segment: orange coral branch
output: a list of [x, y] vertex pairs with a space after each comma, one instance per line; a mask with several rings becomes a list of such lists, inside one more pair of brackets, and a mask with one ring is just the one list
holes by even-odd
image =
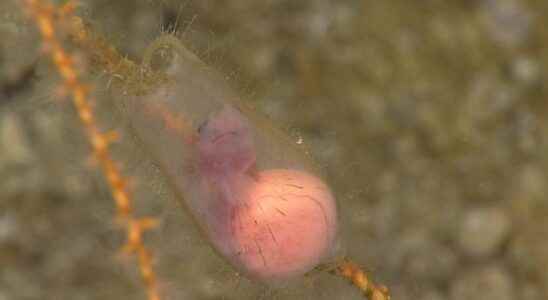
[[116, 137], [116, 133], [104, 133], [99, 130], [91, 105], [92, 101], [87, 88], [82, 82], [77, 72], [72, 58], [62, 45], [60, 40], [56, 33], [56, 20], [71, 15], [74, 9], [74, 2], [70, 1], [62, 7], [57, 7], [45, 0], [24, 0], [25, 5], [36, 24], [41, 34], [43, 42], [64, 82], [67, 89], [71, 94], [73, 103], [86, 132], [94, 153], [108, 182], [117, 210], [117, 217], [125, 227], [127, 235], [127, 243], [124, 247], [126, 252], [137, 256], [142, 280], [146, 287], [149, 300], [160, 300], [156, 277], [152, 267], [152, 256], [149, 250], [145, 248], [142, 239], [143, 232], [156, 224], [156, 220], [149, 218], [136, 218], [132, 212], [131, 199], [126, 183], [110, 153], [109, 146]]
[[382, 285], [377, 285], [370, 281], [365, 272], [356, 264], [350, 261], [345, 259], [336, 266], [332, 273], [347, 279], [355, 286], [363, 292], [365, 296], [372, 300], [390, 300], [391, 298], [389, 294], [388, 288]]

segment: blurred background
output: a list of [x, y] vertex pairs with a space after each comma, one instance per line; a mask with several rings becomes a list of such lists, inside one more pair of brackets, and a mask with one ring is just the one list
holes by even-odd
[[[323, 170], [339, 201], [342, 227], [339, 254], [353, 258], [393, 291], [393, 299], [458, 300], [535, 300], [548, 299], [548, 120], [547, 89], [548, 47], [548, 2], [541, 0], [426, 0], [422, 1], [324, 0], [232, 0], [150, 0], [82, 1], [77, 12], [130, 58], [139, 61], [146, 46], [162, 32], [176, 30], [183, 41], [206, 62], [223, 73], [245, 101], [256, 107], [296, 138], [302, 138]], [[90, 163], [90, 150], [68, 101], [58, 100], [59, 77], [40, 51], [38, 35], [15, 0], [0, 1], [0, 300], [23, 299], [146, 299], [134, 262], [117, 254], [125, 236], [113, 222], [113, 203], [103, 178]], [[147, 243], [154, 253], [164, 299], [361, 299], [360, 294], [344, 281], [326, 274], [316, 274], [288, 286], [275, 288], [254, 283], [240, 277], [215, 254], [179, 205], [144, 153], [122, 140], [114, 148], [126, 175], [131, 178], [138, 214], [158, 216], [161, 228], [147, 233]], [[105, 74], [92, 74], [98, 102], [115, 101], [108, 95]], [[118, 120], [107, 111], [98, 114], [104, 130], [120, 128]]]

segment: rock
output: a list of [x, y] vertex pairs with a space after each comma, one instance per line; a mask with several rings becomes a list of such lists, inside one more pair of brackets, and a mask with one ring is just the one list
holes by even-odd
[[541, 66], [538, 61], [533, 58], [525, 56], [520, 56], [513, 61], [511, 65], [511, 73], [514, 78], [519, 82], [525, 84], [530, 84], [538, 81], [541, 74]]
[[525, 300], [532, 300], [543, 299], [543, 294], [541, 290], [538, 286], [532, 283], [527, 283], [520, 285], [518, 299]]
[[0, 119], [0, 148], [2, 160], [8, 163], [29, 163], [33, 156], [27, 139], [21, 126], [21, 120], [13, 113], [6, 113]]
[[474, 210], [465, 214], [461, 222], [458, 234], [458, 243], [461, 249], [465, 254], [475, 258], [483, 258], [491, 256], [500, 248], [509, 235], [511, 227], [511, 223], [509, 218], [502, 209], [495, 208], [483, 208]]
[[426, 300], [442, 300], [446, 298], [439, 290], [435, 289], [429, 289], [422, 293], [421, 299]]
[[518, 47], [524, 43], [529, 36], [534, 23], [533, 15], [519, 0], [483, 0], [482, 3], [484, 21], [487, 31], [492, 39], [502, 46], [510, 48]]
[[517, 298], [513, 295], [514, 289], [511, 277], [506, 269], [498, 265], [491, 265], [483, 267], [471, 269], [464, 272], [453, 281], [450, 286], [450, 299], [455, 300], [512, 300]]
[[454, 252], [450, 248], [445, 246], [428, 236], [424, 235], [418, 235], [413, 233], [404, 237], [401, 245], [405, 252], [403, 260], [403, 271], [408, 274], [413, 278], [427, 282], [442, 282], [451, 277], [454, 273], [457, 266], [457, 258]]
[[13, 240], [17, 237], [18, 233], [19, 225], [18, 227], [17, 221], [14, 215], [8, 211], [9, 212], [0, 215], [0, 247], [4, 243]]

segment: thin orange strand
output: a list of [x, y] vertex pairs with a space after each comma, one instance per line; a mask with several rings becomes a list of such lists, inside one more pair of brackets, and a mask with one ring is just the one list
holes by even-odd
[[92, 101], [87, 86], [83, 84], [77, 72], [72, 58], [63, 47], [57, 33], [56, 20], [71, 16], [75, 7], [75, 1], [70, 1], [62, 7], [56, 7], [46, 0], [23, 0], [25, 5], [40, 31], [43, 43], [59, 73], [63, 79], [66, 89], [70, 92], [73, 103], [84, 127], [94, 155], [99, 163], [109, 186], [117, 208], [117, 218], [125, 228], [127, 236], [127, 243], [123, 248], [125, 252], [137, 256], [141, 277], [148, 295], [148, 300], [160, 300], [157, 284], [157, 279], [152, 266], [152, 254], [144, 245], [142, 239], [143, 233], [156, 225], [156, 220], [149, 218], [136, 218], [132, 211], [131, 198], [127, 188], [126, 183], [110, 153], [109, 147], [118, 135], [114, 132], [103, 133], [99, 129], [91, 105]]
[[349, 281], [363, 293], [368, 299], [373, 300], [390, 300], [391, 298], [387, 286], [374, 284], [368, 277], [366, 273], [356, 264], [349, 260], [345, 259], [343, 261], [338, 263], [332, 273], [347, 279]]

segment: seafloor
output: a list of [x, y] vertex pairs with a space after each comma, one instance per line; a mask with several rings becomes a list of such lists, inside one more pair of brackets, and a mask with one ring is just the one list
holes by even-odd
[[[139, 60], [146, 46], [164, 30], [174, 30], [206, 62], [221, 71], [243, 98], [276, 121], [279, 126], [308, 145], [336, 193], [341, 214], [340, 245], [337, 253], [360, 263], [393, 292], [393, 299], [458, 300], [548, 300], [548, 50], [548, 2], [544, 0], [426, 0], [416, 1], [330, 0], [240, 0], [224, 1], [204, 0], [82, 1], [77, 12], [131, 59]], [[0, 300], [47, 299], [146, 299], [134, 263], [118, 254], [124, 236], [113, 221], [113, 202], [102, 177], [93, 166], [89, 148], [69, 101], [60, 99], [59, 77], [43, 54], [35, 28], [15, 0], [0, 0]], [[144, 152], [126, 144], [123, 137], [114, 147], [126, 175], [130, 177], [138, 214], [158, 216], [162, 226], [147, 234], [147, 243], [153, 250], [164, 299], [361, 299], [361, 295], [344, 281], [324, 273], [314, 274], [290, 286], [270, 287], [251, 282], [239, 276], [215, 254], [174, 199], [159, 174], [147, 164]], [[107, 75], [97, 72], [83, 75], [94, 81], [98, 102], [116, 100], [102, 96], [109, 88]], [[119, 120], [107, 111], [98, 115], [104, 129], [120, 128]]]

